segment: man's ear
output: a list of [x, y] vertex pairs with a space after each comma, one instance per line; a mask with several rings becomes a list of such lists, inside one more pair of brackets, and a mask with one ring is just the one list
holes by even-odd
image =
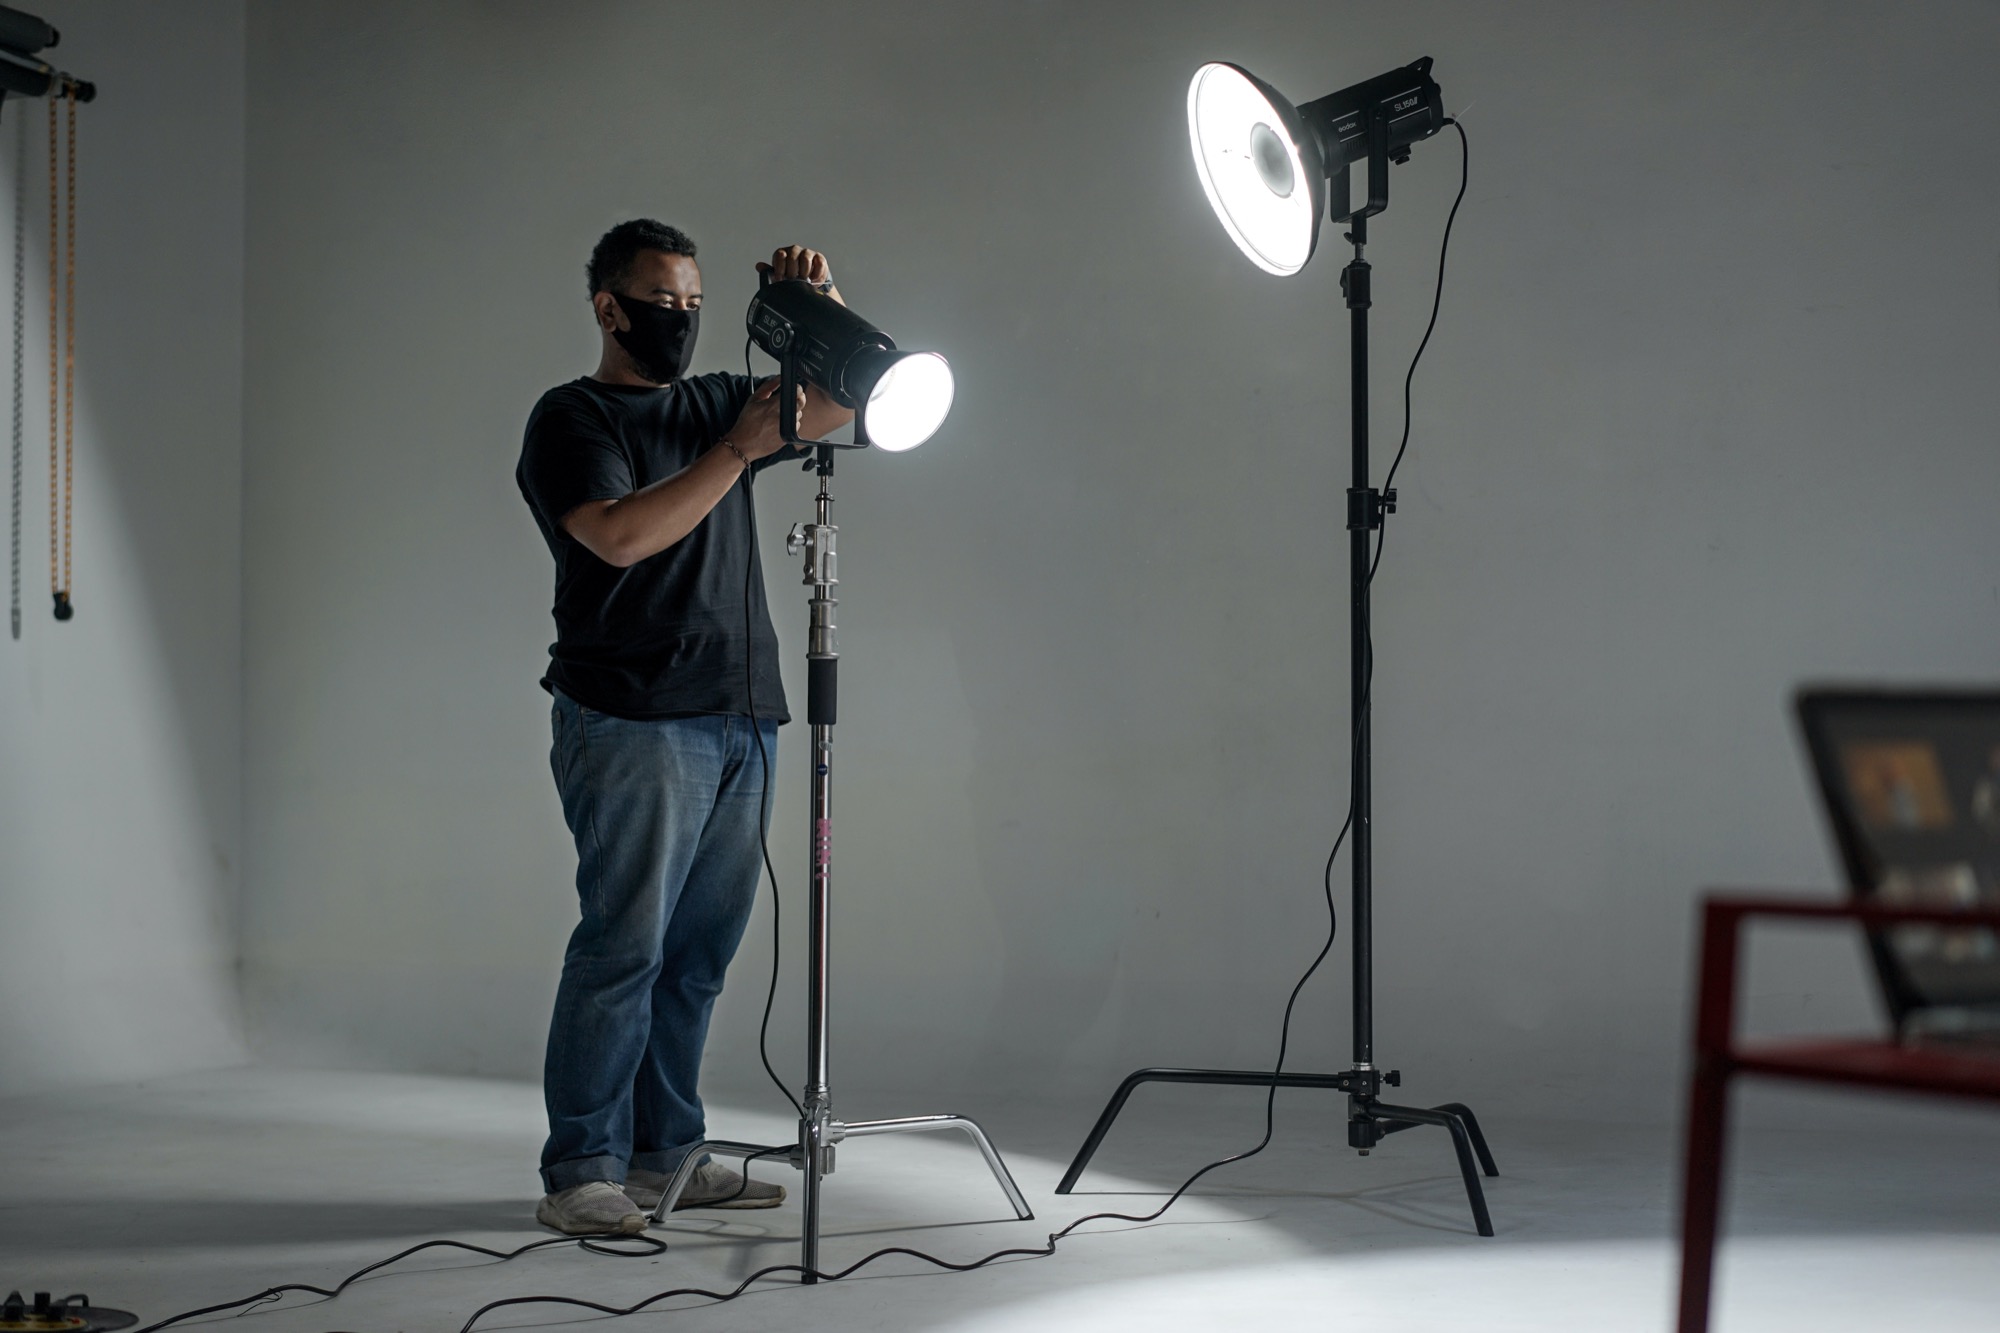
[[622, 317], [617, 301], [610, 292], [600, 291], [592, 295], [592, 302], [600, 329], [606, 332], [620, 331]]

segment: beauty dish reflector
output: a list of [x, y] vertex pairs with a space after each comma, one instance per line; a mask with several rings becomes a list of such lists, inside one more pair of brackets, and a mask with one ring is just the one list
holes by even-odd
[[[1389, 164], [1406, 161], [1412, 144], [1437, 134], [1447, 122], [1429, 56], [1299, 106], [1239, 66], [1218, 62], [1201, 65], [1190, 83], [1188, 101], [1190, 143], [1203, 190], [1229, 235], [1252, 261], [1269, 273], [1287, 277], [1300, 271], [1314, 252], [1322, 215], [1334, 221], [1364, 220], [1387, 206]], [[1349, 165], [1367, 163], [1365, 201], [1357, 204], [1350, 194]]]
[[1317, 142], [1306, 129], [1297, 109], [1273, 88], [1232, 63], [1212, 62], [1197, 70], [1188, 89], [1188, 115], [1191, 146], [1199, 178], [1210, 203], [1229, 235], [1251, 260], [1270, 273], [1286, 277], [1301, 270], [1313, 252], [1324, 207], [1326, 172]]

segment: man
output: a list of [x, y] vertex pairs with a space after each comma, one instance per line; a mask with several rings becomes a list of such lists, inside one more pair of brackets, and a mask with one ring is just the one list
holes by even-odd
[[[644, 218], [616, 226], [596, 244], [586, 271], [602, 352], [595, 372], [545, 393], [527, 424], [517, 480], [556, 563], [552, 660], [542, 684], [553, 694], [551, 766], [577, 852], [581, 919], [568, 944], [547, 1049], [544, 1092], [551, 1132], [542, 1153], [539, 1222], [570, 1234], [638, 1232], [689, 1147], [706, 1136], [697, 1079], [710, 1011], [749, 916], [759, 875], [767, 777], [780, 723], [788, 719], [760, 568], [750, 534], [748, 473], [792, 454], [780, 439], [775, 384], [728, 373], [688, 377], [703, 299], [694, 243], [678, 229]], [[785, 1192], [706, 1160], [692, 1177], [679, 1206], [775, 1207]], [[833, 289], [824, 255], [791, 245], [757, 269]], [[801, 396], [801, 434], [817, 439], [852, 415], [815, 389]]]

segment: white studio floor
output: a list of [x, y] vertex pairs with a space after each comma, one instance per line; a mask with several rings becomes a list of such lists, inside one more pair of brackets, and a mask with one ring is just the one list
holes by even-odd
[[[1278, 1141], [1154, 1224], [1095, 1223], [1051, 1257], [951, 1275], [896, 1257], [849, 1281], [807, 1289], [774, 1282], [725, 1307], [680, 1300], [622, 1321], [555, 1306], [508, 1307], [481, 1320], [481, 1329], [591, 1324], [635, 1330], [950, 1330], [954, 1333], [1125, 1329], [1370, 1329], [1384, 1333], [1667, 1330], [1672, 1322], [1673, 1132], [1487, 1119], [1502, 1177], [1487, 1183], [1498, 1237], [1474, 1235], [1444, 1136], [1411, 1131], [1364, 1160], [1338, 1145], [1340, 1099], [1301, 1091], [1280, 1098]], [[293, 1281], [326, 1285], [424, 1238], [449, 1237], [507, 1250], [544, 1235], [531, 1221], [541, 1105], [532, 1085], [412, 1076], [244, 1069], [0, 1103], [6, 1179], [0, 1205], [0, 1289], [73, 1291], [152, 1320]], [[1963, 1333], [2000, 1327], [2000, 1116], [1887, 1099], [1753, 1092], [1738, 1102], [1760, 1126], [1737, 1138], [1716, 1329]], [[851, 1116], [958, 1110], [986, 1123], [1038, 1215], [1016, 1223], [969, 1144], [942, 1134], [849, 1142], [828, 1188], [825, 1267], [897, 1243], [964, 1260], [1007, 1245], [1033, 1245], [1081, 1211], [1149, 1211], [1186, 1170], [1256, 1137], [1260, 1096], [1239, 1089], [1140, 1091], [1076, 1196], [1051, 1191], [1097, 1106], [841, 1106]], [[766, 1213], [682, 1213], [656, 1231], [672, 1248], [656, 1258], [605, 1258], [558, 1246], [504, 1264], [433, 1250], [359, 1283], [333, 1303], [295, 1294], [232, 1319], [230, 1333], [453, 1333], [485, 1301], [552, 1293], [624, 1306], [676, 1285], [732, 1286], [756, 1267], [796, 1260], [797, 1212], [792, 1204]], [[757, 1111], [711, 1105], [712, 1131], [771, 1142], [790, 1136], [789, 1124], [761, 1102]], [[1784, 1109], [1801, 1110], [1801, 1129], [1778, 1127]]]

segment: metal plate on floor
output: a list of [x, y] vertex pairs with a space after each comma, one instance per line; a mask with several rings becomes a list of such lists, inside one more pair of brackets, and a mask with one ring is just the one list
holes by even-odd
[[85, 1295], [72, 1295], [59, 1302], [52, 1301], [46, 1292], [37, 1293], [32, 1304], [23, 1300], [18, 1292], [13, 1292], [0, 1305], [0, 1333], [109, 1333], [131, 1327], [139, 1321], [136, 1315], [126, 1311], [92, 1306]]

